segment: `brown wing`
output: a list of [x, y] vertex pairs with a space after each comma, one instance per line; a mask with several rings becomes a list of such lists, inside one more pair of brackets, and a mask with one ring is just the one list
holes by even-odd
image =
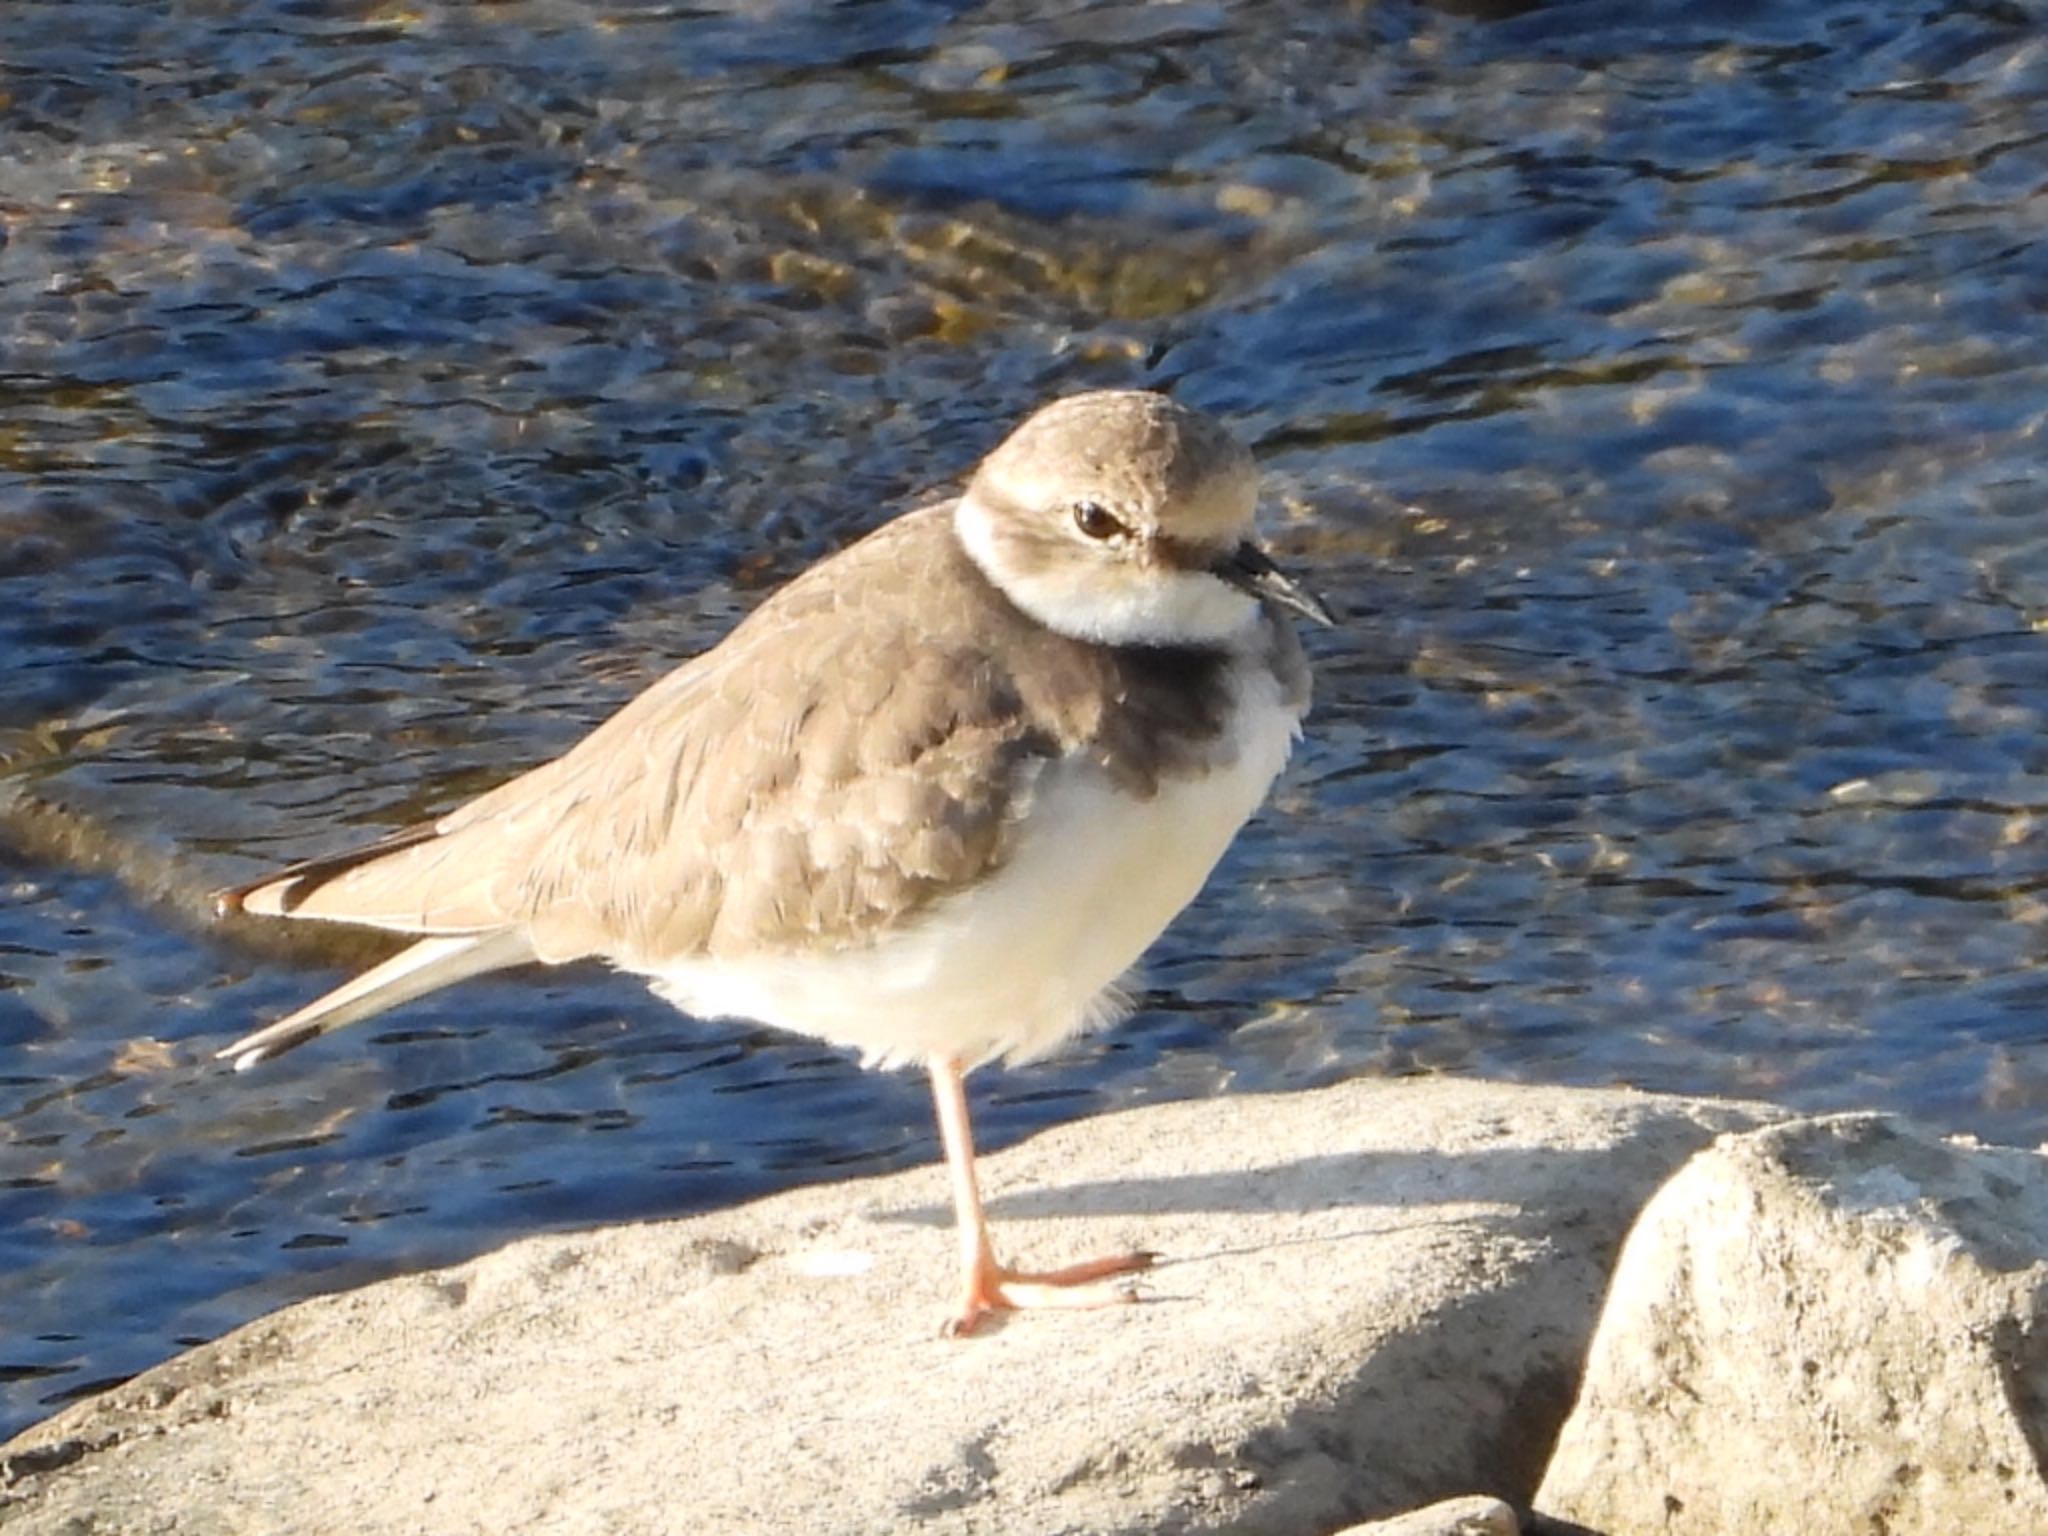
[[894, 522], [782, 590], [717, 647], [658, 682], [560, 759], [529, 772], [438, 821], [355, 853], [312, 861], [244, 890], [246, 909], [443, 935], [524, 926], [544, 960], [598, 952], [633, 961], [848, 939], [891, 924], [979, 874], [1001, 857], [1017, 796], [1034, 761], [1062, 749], [1056, 734], [1021, 708], [1007, 669], [992, 661], [988, 621], [1012, 622], [1008, 609], [961, 559], [940, 508]]
[[374, 842], [335, 854], [304, 860], [243, 885], [219, 891], [213, 897], [215, 912], [222, 917], [240, 911], [276, 916], [293, 916], [307, 896], [339, 875], [354, 868], [435, 838], [439, 830], [433, 822], [423, 822], [401, 829]]
[[361, 923], [423, 934], [477, 934], [517, 927], [544, 961], [600, 953], [630, 964], [861, 940], [900, 922], [1002, 862], [1037, 767], [1052, 756], [1083, 755], [1131, 795], [1149, 798], [1164, 778], [1206, 771], [1230, 754], [1228, 658], [1218, 651], [1099, 647], [1059, 636], [1025, 617], [985, 580], [953, 539], [946, 505], [906, 515], [789, 584], [715, 648], [657, 682], [569, 752], [440, 819], [359, 852], [312, 861], [246, 890], [247, 910]]

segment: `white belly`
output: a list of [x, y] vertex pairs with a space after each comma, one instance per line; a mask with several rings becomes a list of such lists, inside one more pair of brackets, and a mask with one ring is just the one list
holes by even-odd
[[1153, 799], [1139, 801], [1117, 790], [1097, 767], [1083, 762], [1055, 762], [1041, 773], [1010, 859], [983, 884], [945, 899], [918, 922], [868, 947], [819, 953], [765, 954], [739, 961], [685, 961], [653, 973], [659, 991], [699, 1017], [745, 1017], [857, 1049], [872, 1062], [892, 1065], [953, 1056], [971, 1064], [1000, 1055], [1027, 1059], [1116, 1014], [1114, 984], [1199, 890], [1236, 833], [1264, 797], [1291, 747], [1300, 719], [1269, 674], [1247, 667], [1239, 685], [1233, 732], [1237, 753], [1204, 777], [1163, 783]]

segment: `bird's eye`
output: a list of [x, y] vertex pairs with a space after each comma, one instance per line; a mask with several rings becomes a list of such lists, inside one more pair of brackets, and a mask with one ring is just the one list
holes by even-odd
[[1076, 527], [1083, 535], [1093, 540], [1106, 541], [1127, 533], [1125, 525], [1112, 513], [1100, 504], [1092, 501], [1077, 503], [1073, 510], [1073, 518]]

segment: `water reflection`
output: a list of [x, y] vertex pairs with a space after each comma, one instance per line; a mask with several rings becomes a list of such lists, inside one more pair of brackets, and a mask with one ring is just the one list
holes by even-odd
[[923, 1086], [742, 1025], [695, 1025], [600, 972], [478, 982], [250, 1079], [222, 1077], [206, 1052], [373, 953], [378, 940], [211, 923], [203, 893], [262, 866], [427, 814], [546, 756], [812, 559], [967, 465], [1028, 402], [1083, 385], [1155, 383], [1232, 417], [1260, 449], [1275, 536], [1355, 618], [1319, 646], [1319, 714], [1283, 793], [1154, 959], [1137, 1019], [1065, 1058], [983, 1084], [990, 1140], [1139, 1099], [1434, 1071], [1768, 1095], [1811, 1107], [1878, 1104], [2027, 1144], [2042, 1139], [2048, 1081], [2037, 961], [2048, 916], [2043, 641], [2039, 177], [2048, 59], [2026, 15], [1986, 6], [1095, 5], [1048, 16], [925, 3], [756, 9], [536, 0], [471, 7], [279, 4], [31, 7], [0, 18], [0, 117], [14, 151], [0, 194], [0, 829], [0, 1386], [8, 1425], [307, 1290], [474, 1251], [535, 1228], [706, 1208], [803, 1179], [930, 1158]]

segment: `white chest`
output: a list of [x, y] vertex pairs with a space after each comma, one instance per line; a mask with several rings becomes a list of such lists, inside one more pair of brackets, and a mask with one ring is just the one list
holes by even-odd
[[869, 1059], [891, 1064], [954, 1056], [971, 1063], [999, 1055], [1028, 1058], [1115, 1014], [1114, 984], [1200, 889], [1234, 836], [1264, 797], [1290, 751], [1300, 717], [1268, 673], [1247, 663], [1238, 675], [1229, 749], [1206, 774], [1165, 781], [1152, 799], [1134, 799], [1087, 762], [1054, 762], [1040, 772], [1010, 858], [985, 881], [945, 898], [914, 924], [862, 949], [766, 954], [741, 960], [686, 961], [659, 969], [656, 984], [673, 1002], [702, 1017], [745, 1017], [861, 1050]]

